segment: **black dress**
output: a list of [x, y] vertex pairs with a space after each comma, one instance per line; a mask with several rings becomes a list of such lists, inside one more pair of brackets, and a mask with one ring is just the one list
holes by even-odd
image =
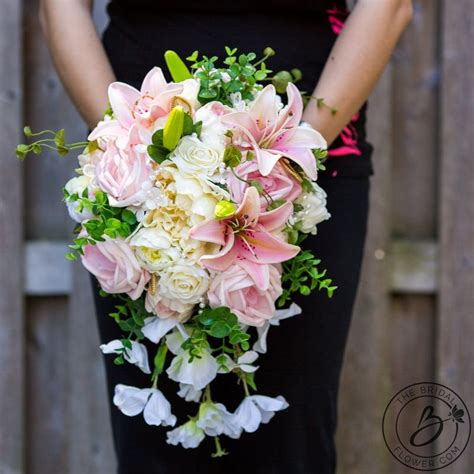
[[[213, 449], [213, 440], [209, 437], [196, 449], [186, 450], [166, 444], [165, 429], [147, 426], [141, 417], [126, 418], [111, 404], [112, 424], [120, 474], [216, 473], [287, 474], [331, 474], [335, 472], [336, 460], [334, 441], [338, 388], [341, 365], [358, 283], [365, 236], [368, 208], [369, 177], [372, 173], [371, 156], [372, 147], [365, 139], [365, 106], [350, 122], [331, 148], [326, 171], [320, 173], [318, 182], [328, 193], [328, 208], [333, 217], [318, 227], [318, 234], [307, 239], [303, 246], [313, 249], [339, 288], [330, 300], [322, 292], [296, 299], [303, 309], [303, 314], [270, 330], [268, 338], [269, 352], [259, 358], [260, 369], [256, 377], [258, 393], [272, 396], [283, 395], [291, 405], [254, 433], [244, 433], [239, 440], [222, 437], [222, 442], [230, 454], [214, 460], [209, 454]], [[266, 46], [271, 46], [278, 54], [267, 63], [275, 71], [297, 67], [304, 73], [299, 88], [312, 92], [347, 13], [344, 2], [308, 0], [223, 1], [203, 0], [172, 2], [161, 0], [113, 0], [108, 7], [110, 22], [104, 34], [103, 41], [117, 78], [138, 87], [147, 71], [156, 65], [164, 68], [163, 52], [171, 48], [184, 57], [196, 49], [207, 55], [222, 55], [224, 46], [238, 47], [240, 51], [261, 53]], [[105, 356], [110, 402], [115, 384], [121, 383], [148, 388], [150, 379], [133, 366], [115, 366], [111, 356]], [[102, 343], [122, 336], [109, 314], [114, 309], [115, 299], [99, 297], [97, 282], [93, 279], [98, 321]], [[229, 377], [218, 377], [213, 383], [213, 398], [233, 410], [242, 399], [242, 389]], [[190, 406], [175, 395], [177, 385], [164, 379], [159, 384], [172, 403], [179, 423], [184, 422]]]

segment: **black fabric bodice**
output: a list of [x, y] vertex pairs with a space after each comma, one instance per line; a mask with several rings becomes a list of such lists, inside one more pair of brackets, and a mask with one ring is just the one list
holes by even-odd
[[[290, 2], [286, 0], [242, 1], [220, 0], [171, 1], [157, 0], [112, 0], [108, 6], [110, 21], [104, 33], [103, 42], [117, 78], [138, 88], [147, 71], [154, 66], [160, 66], [166, 72], [163, 55], [166, 50], [173, 49], [183, 58], [198, 49], [202, 54], [224, 56], [224, 46], [236, 47], [242, 52], [255, 51], [259, 56], [265, 47], [270, 46], [276, 51], [276, 55], [267, 61], [267, 66], [275, 72], [299, 67], [303, 74], [302, 80], [297, 84], [300, 89], [312, 93], [347, 13], [344, 0], [299, 0]], [[327, 173], [334, 175], [367, 175], [372, 173], [370, 156], [373, 148], [365, 140], [365, 106], [331, 147], [331, 155], [327, 162]]]

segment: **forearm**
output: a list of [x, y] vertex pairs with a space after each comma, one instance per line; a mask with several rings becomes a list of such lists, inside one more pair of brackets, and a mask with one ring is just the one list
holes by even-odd
[[102, 117], [107, 105], [107, 89], [109, 84], [115, 80], [113, 72], [93, 22], [91, 10], [93, 0], [42, 0], [40, 17], [43, 28], [56, 69], [70, 97], [89, 127], [93, 128]]
[[[365, 102], [381, 74], [401, 34], [411, 19], [412, 12], [410, 0], [359, 0], [344, 26], [334, 45], [319, 81], [305, 110], [303, 119], [312, 125], [331, 143]], [[322, 98], [329, 107], [318, 105], [316, 98]], [[334, 114], [330, 111], [331, 106], [338, 111]]]

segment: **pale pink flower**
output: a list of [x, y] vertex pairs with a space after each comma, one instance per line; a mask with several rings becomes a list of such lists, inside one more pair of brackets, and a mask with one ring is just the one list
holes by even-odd
[[[283, 200], [292, 202], [301, 194], [302, 190], [301, 184], [287, 172], [281, 163], [277, 163], [272, 170], [267, 176], [263, 176], [259, 171], [257, 161], [247, 161], [241, 164], [234, 169], [235, 173], [241, 178], [247, 181], [258, 181], [262, 186], [268, 197], [260, 195], [260, 204], [262, 209], [266, 209], [270, 200]], [[227, 182], [232, 197], [236, 202], [241, 202], [245, 191], [249, 184], [237, 178], [234, 174], [229, 172], [227, 176]]]
[[274, 265], [263, 265], [267, 280], [263, 288], [244, 267], [238, 263], [230, 266], [225, 272], [217, 273], [211, 283], [208, 293], [209, 303], [211, 307], [227, 306], [236, 315], [241, 323], [247, 324], [253, 326], [261, 326], [275, 314], [275, 302], [282, 292], [280, 273]]
[[177, 300], [173, 300], [162, 296], [158, 290], [153, 295], [149, 290], [146, 295], [145, 303], [145, 307], [148, 312], [155, 314], [160, 318], [166, 319], [171, 318], [181, 322], [187, 321], [193, 312], [194, 304], [183, 303]]
[[190, 236], [198, 240], [218, 244], [223, 247], [217, 254], [205, 255], [200, 258], [200, 263], [211, 270], [223, 271], [237, 261], [251, 272], [254, 279], [262, 284], [264, 276], [262, 264], [273, 264], [291, 259], [301, 251], [299, 247], [287, 243], [272, 233], [281, 230], [287, 222], [293, 210], [292, 202], [288, 202], [271, 211], [261, 212], [259, 194], [255, 187], [250, 187], [245, 190], [242, 202], [234, 214], [227, 218], [219, 220], [213, 219], [207, 220], [194, 226], [190, 231]]
[[255, 153], [260, 172], [265, 176], [269, 174], [280, 158], [285, 157], [297, 163], [311, 180], [316, 180], [317, 176], [316, 160], [311, 149], [326, 148], [326, 142], [320, 133], [309, 127], [299, 126], [303, 111], [303, 103], [300, 93], [294, 84], [289, 83], [287, 88], [288, 104], [283, 109], [279, 108], [275, 89], [273, 85], [266, 86], [251, 105], [248, 111], [229, 113], [222, 118], [223, 123], [230, 125], [241, 132], [244, 140], [249, 142], [242, 147], [251, 150]]
[[102, 242], [98, 242], [94, 245], [89, 244], [84, 247], [84, 255], [81, 257], [84, 267], [97, 278], [102, 288], [105, 292], [113, 294], [126, 293], [133, 300], [138, 299], [142, 293], [146, 284], [150, 277], [148, 273], [141, 268], [135, 256], [127, 243], [122, 238], [108, 239]]
[[132, 146], [126, 151], [117, 147], [113, 141], [110, 141], [101, 159], [96, 166], [96, 180], [99, 187], [108, 194], [110, 204], [115, 207], [137, 206], [143, 203], [146, 198], [146, 193], [143, 187], [148, 180], [152, 171], [152, 162], [148, 156], [144, 153], [140, 153], [136, 147]]
[[193, 108], [199, 106], [195, 99], [199, 86], [198, 82], [192, 79], [177, 83], [167, 83], [160, 68], [154, 67], [146, 76], [139, 91], [126, 83], [115, 82], [110, 85], [108, 91], [109, 102], [115, 119], [101, 122], [89, 135], [89, 141], [104, 137], [120, 137], [119, 145], [124, 147], [127, 142], [127, 138], [135, 127], [138, 127], [138, 133], [145, 139], [145, 143], [149, 143], [155, 122], [159, 119], [167, 116], [173, 106], [176, 97], [183, 97]]

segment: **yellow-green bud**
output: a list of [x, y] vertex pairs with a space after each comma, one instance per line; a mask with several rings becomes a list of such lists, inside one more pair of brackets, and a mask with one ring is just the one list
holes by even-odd
[[221, 200], [216, 204], [214, 212], [216, 219], [223, 219], [231, 216], [235, 213], [236, 209], [236, 208], [235, 204], [229, 201], [225, 200]]
[[166, 63], [171, 75], [174, 82], [180, 82], [193, 77], [186, 65], [176, 52], [171, 50], [167, 50], [164, 55]]
[[279, 93], [283, 93], [285, 92], [289, 82], [292, 82], [293, 78], [291, 74], [287, 71], [280, 71], [273, 77], [272, 82], [275, 87], [276, 91]]
[[174, 107], [171, 111], [167, 120], [164, 127], [163, 134], [163, 146], [170, 151], [174, 150], [180, 139], [183, 133], [184, 121], [184, 117], [185, 113], [183, 107], [178, 105]]

